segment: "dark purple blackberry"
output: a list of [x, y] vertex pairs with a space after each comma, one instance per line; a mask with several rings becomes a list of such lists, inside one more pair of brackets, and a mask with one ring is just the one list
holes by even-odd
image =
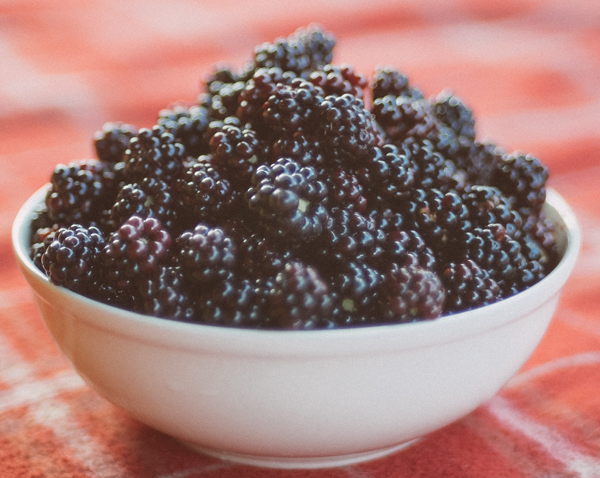
[[402, 96], [417, 99], [424, 99], [422, 93], [417, 89], [410, 86], [407, 76], [399, 72], [396, 68], [387, 66], [380, 66], [375, 69], [371, 85], [373, 101], [380, 98], [390, 95], [394, 97]]
[[548, 274], [558, 263], [561, 257], [557, 241], [557, 233], [556, 226], [548, 217], [543, 209], [538, 216], [529, 216], [523, 224], [524, 240], [529, 236], [540, 247], [545, 255], [545, 260], [540, 261]]
[[76, 224], [66, 228], [60, 228], [54, 235], [54, 239], [48, 246], [42, 256], [41, 261], [44, 270], [52, 283], [67, 288], [76, 292], [85, 293], [94, 288], [96, 283], [99, 279], [100, 272], [97, 265], [99, 260], [101, 251], [105, 243], [105, 239], [101, 231], [93, 227], [87, 228]]
[[503, 150], [493, 143], [489, 142], [481, 142], [475, 141], [469, 148], [467, 153], [454, 158], [455, 164], [467, 172], [469, 180], [472, 184], [483, 185], [490, 185], [494, 172], [501, 161], [504, 154]]
[[473, 142], [476, 136], [475, 129], [475, 123], [472, 112], [464, 103], [461, 99], [454, 95], [449, 90], [445, 90], [430, 100], [431, 106], [431, 110], [436, 118], [443, 124], [449, 127], [456, 136], [467, 140]]
[[324, 155], [322, 145], [319, 139], [314, 135], [309, 135], [303, 131], [297, 131], [291, 135], [279, 137], [274, 144], [272, 149], [274, 157], [279, 158], [286, 157], [292, 159], [303, 166], [321, 167], [324, 162]]
[[360, 166], [374, 147], [384, 145], [383, 135], [373, 115], [364, 108], [364, 103], [359, 99], [349, 94], [345, 94], [341, 96], [327, 96], [319, 106], [320, 112], [320, 130], [323, 134], [325, 151], [331, 159], [350, 166]]
[[376, 203], [383, 201], [390, 201], [395, 202], [404, 200], [409, 197], [415, 178], [415, 169], [408, 151], [391, 144], [387, 144], [380, 148], [376, 147], [371, 150], [372, 154], [368, 156], [363, 165], [355, 172], [365, 190], [366, 197], [373, 197]]
[[457, 178], [457, 169], [454, 163], [444, 157], [437, 151], [435, 146], [427, 139], [422, 140], [414, 137], [408, 137], [402, 144], [402, 150], [410, 152], [410, 157], [415, 173], [414, 188], [426, 189], [430, 189], [434, 188], [444, 192], [455, 189], [460, 182]]
[[417, 231], [396, 228], [389, 230], [384, 229], [385, 236], [384, 251], [384, 263], [382, 266], [389, 264], [395, 264], [399, 267], [410, 267], [423, 269], [433, 271], [437, 271], [437, 260], [435, 254]]
[[190, 106], [177, 105], [160, 111], [157, 124], [165, 128], [165, 130], [173, 134], [175, 140], [184, 146], [186, 155], [196, 157], [209, 152], [208, 139], [209, 112], [206, 107], [198, 105]]
[[344, 94], [350, 94], [362, 100], [364, 95], [363, 91], [368, 86], [368, 81], [364, 75], [355, 71], [350, 65], [335, 65], [327, 64], [320, 69], [312, 72], [308, 77], [308, 81], [322, 89], [326, 95], [340, 96]]
[[151, 176], [166, 182], [171, 182], [181, 173], [185, 156], [185, 148], [181, 143], [176, 141], [175, 136], [160, 125], [155, 125], [152, 129], [144, 128], [140, 129], [138, 135], [132, 138], [125, 154], [125, 175], [130, 182], [137, 182]]
[[104, 274], [104, 282], [113, 289], [131, 292], [135, 290], [139, 283], [144, 277], [159, 273], [160, 267], [167, 257], [171, 243], [171, 236], [162, 226], [159, 220], [152, 218], [143, 219], [134, 215], [116, 230], [107, 242], [102, 254], [102, 263]]
[[252, 233], [243, 237], [239, 243], [238, 250], [238, 275], [252, 278], [269, 277], [273, 277], [284, 268], [285, 264], [294, 260], [294, 255], [285, 245], [272, 236], [266, 236], [260, 233]]
[[237, 81], [233, 83], [226, 83], [214, 82], [210, 85], [211, 91], [207, 94], [205, 94], [204, 99], [198, 102], [203, 106], [207, 107], [209, 117], [212, 119], [223, 119], [230, 116], [235, 116], [240, 99], [240, 95], [246, 86], [246, 82], [242, 81]]
[[505, 228], [508, 235], [517, 240], [522, 236], [523, 221], [519, 213], [513, 209], [508, 198], [507, 199], [497, 187], [473, 185], [470, 190], [462, 195], [463, 201], [469, 212], [469, 217], [474, 227], [485, 228], [492, 224], [500, 224]]
[[252, 178], [252, 184], [245, 195], [251, 210], [258, 214], [260, 221], [270, 232], [280, 236], [286, 236], [294, 239], [303, 240], [319, 235], [322, 231], [327, 217], [327, 213], [322, 203], [326, 199], [328, 192], [326, 185], [319, 177], [314, 168], [308, 166], [302, 167], [296, 162], [288, 158], [281, 158], [271, 165], [262, 165], [258, 167]]
[[408, 137], [412, 137], [420, 139], [425, 139], [437, 133], [436, 119], [431, 110], [429, 103], [423, 99], [414, 99], [409, 97], [389, 95], [381, 98], [378, 98], [373, 101], [372, 112], [377, 121], [385, 133], [389, 141], [398, 144]]
[[220, 174], [212, 165], [210, 156], [200, 156], [197, 161], [186, 164], [182, 177], [177, 181], [175, 188], [182, 207], [182, 211], [186, 211], [192, 223], [205, 222], [215, 224], [231, 216], [241, 194], [232, 187], [231, 183]]
[[302, 330], [319, 328], [322, 321], [326, 320], [331, 313], [334, 303], [329, 286], [316, 269], [300, 262], [289, 262], [275, 278], [273, 287], [269, 295], [269, 315], [275, 328], [286, 329]]
[[336, 324], [342, 326], [370, 325], [376, 322], [376, 307], [379, 299], [380, 289], [383, 279], [382, 273], [367, 264], [358, 262], [346, 262], [339, 271], [331, 279], [334, 290], [339, 291], [338, 303], [333, 313]]
[[221, 86], [215, 86], [215, 83], [234, 83], [241, 80], [239, 72], [235, 70], [229, 65], [225, 63], [217, 63], [213, 68], [211, 72], [206, 75], [201, 84], [206, 91], [218, 91]]
[[62, 226], [68, 226], [75, 223], [87, 224], [106, 207], [112, 200], [115, 178], [111, 164], [91, 159], [71, 162], [66, 165], [60, 164], [55, 167], [50, 180], [51, 186], [46, 195], [45, 202], [50, 220]]
[[141, 278], [137, 285], [136, 295], [139, 299], [136, 304], [140, 312], [153, 316], [158, 317], [189, 321], [193, 319], [194, 310], [190, 299], [185, 289], [185, 281], [184, 276], [180, 268], [168, 266], [161, 266], [156, 273]]
[[445, 290], [441, 279], [436, 272], [413, 266], [393, 267], [384, 276], [379, 297], [378, 316], [382, 322], [393, 323], [403, 323], [435, 319], [442, 314], [445, 298]]
[[178, 217], [177, 203], [168, 184], [161, 180], [153, 177], [143, 178], [142, 183], [127, 184], [122, 187], [111, 210], [111, 218], [117, 228], [128, 220], [131, 216], [138, 216], [144, 219], [150, 217], [157, 218], [166, 229], [171, 230], [177, 221]]
[[56, 233], [59, 228], [55, 227], [47, 227], [45, 228], [38, 228], [32, 238], [30, 249], [30, 257], [34, 264], [40, 271], [45, 272], [42, 262], [42, 257], [48, 247], [54, 240]]
[[331, 35], [316, 26], [299, 30], [286, 38], [278, 38], [273, 43], [267, 42], [255, 47], [254, 63], [257, 68], [267, 68], [278, 67], [285, 71], [291, 71], [300, 76], [306, 76], [312, 71], [331, 62], [333, 49], [335, 45], [335, 41]]
[[187, 280], [196, 285], [203, 284], [212, 285], [216, 282], [222, 282], [232, 274], [236, 264], [236, 251], [232, 239], [227, 236], [223, 230], [217, 227], [210, 227], [199, 223], [193, 230], [182, 233], [175, 241], [175, 260], [180, 267]]
[[326, 179], [329, 191], [328, 199], [328, 203], [330, 207], [344, 208], [349, 212], [365, 213], [367, 206], [367, 200], [365, 196], [365, 191], [357, 176], [341, 167], [337, 167], [326, 173]]
[[446, 299], [444, 309], [444, 313], [451, 314], [469, 310], [493, 303], [501, 299], [501, 289], [494, 279], [473, 260], [466, 260], [462, 262], [448, 264], [441, 275], [442, 281], [446, 289]]
[[505, 196], [509, 198], [514, 207], [525, 217], [539, 214], [542, 209], [546, 196], [546, 183], [549, 174], [547, 168], [535, 156], [516, 152], [503, 156], [492, 176], [491, 185], [496, 186]]
[[249, 122], [256, 126], [262, 123], [263, 105], [275, 92], [278, 84], [288, 85], [297, 76], [292, 72], [283, 70], [277, 67], [271, 68], [260, 68], [255, 71], [252, 77], [248, 80], [244, 89], [240, 94], [238, 107], [236, 111], [236, 115], [242, 122]]
[[104, 124], [101, 130], [97, 131], [93, 137], [94, 148], [99, 160], [110, 163], [116, 163], [123, 160], [124, 154], [128, 147], [131, 139], [138, 134], [138, 130], [135, 126], [121, 122], [110, 122]]
[[263, 105], [263, 117], [265, 121], [277, 134], [290, 136], [297, 131], [303, 131], [309, 133], [315, 129], [319, 113], [319, 106], [323, 100], [324, 95], [322, 89], [310, 82], [297, 77], [288, 84], [278, 84], [274, 92]]
[[212, 156], [211, 163], [233, 183], [234, 187], [245, 188], [249, 186], [251, 177], [257, 166], [265, 162], [265, 158], [268, 154], [268, 150], [258, 136], [257, 132], [251, 129], [224, 124], [221, 128], [214, 131], [209, 144]]

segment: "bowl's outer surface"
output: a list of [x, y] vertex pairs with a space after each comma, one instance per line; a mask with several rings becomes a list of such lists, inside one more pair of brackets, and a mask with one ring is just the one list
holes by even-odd
[[43, 188], [24, 205], [13, 226], [13, 243], [22, 271], [35, 293], [36, 302], [51, 336], [77, 372], [100, 394], [144, 423], [197, 447], [255, 458], [256, 463], [284, 466], [287, 462], [305, 466], [330, 463], [321, 457], [342, 457], [354, 454], [363, 457], [427, 434], [460, 418], [494, 395], [529, 357], [541, 339], [556, 309], [561, 289], [573, 269], [580, 246], [580, 232], [572, 211], [557, 193], [548, 191], [547, 211], [558, 225], [566, 251], [560, 265], [540, 283], [514, 297], [483, 308], [427, 322], [349, 329], [313, 331], [259, 331], [190, 324], [148, 317], [103, 305], [53, 285], [37, 270], [28, 256], [29, 222], [33, 208], [43, 200]]

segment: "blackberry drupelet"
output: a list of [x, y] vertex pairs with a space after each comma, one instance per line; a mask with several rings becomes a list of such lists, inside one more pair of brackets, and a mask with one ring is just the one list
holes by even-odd
[[289, 85], [278, 84], [274, 92], [263, 105], [263, 117], [266, 123], [275, 131], [278, 136], [291, 136], [294, 132], [299, 131], [310, 133], [314, 130], [319, 114], [319, 106], [323, 100], [324, 95], [322, 89], [310, 82], [296, 77]]
[[194, 316], [194, 311], [192, 303], [185, 289], [185, 278], [180, 268], [176, 267], [163, 265], [159, 268], [158, 272], [141, 278], [137, 285], [137, 295], [139, 298], [138, 304], [139, 311], [151, 316], [188, 321], [192, 320]]
[[61, 228], [53, 235], [54, 239], [47, 247], [40, 259], [44, 270], [52, 283], [83, 294], [90, 294], [99, 280], [101, 272], [98, 267], [101, 251], [105, 244], [105, 239], [101, 231], [94, 227], [86, 228], [80, 225], [75, 224], [67, 228]]
[[301, 330], [320, 328], [321, 322], [330, 315], [334, 305], [334, 301], [328, 285], [315, 268], [300, 262], [289, 262], [276, 277], [268, 298], [269, 315], [275, 328]]
[[384, 275], [379, 296], [378, 315], [383, 322], [392, 323], [403, 323], [435, 319], [442, 314], [446, 294], [441, 279], [436, 272], [413, 266], [393, 267]]
[[462, 262], [448, 264], [441, 275], [442, 281], [447, 291], [444, 309], [444, 314], [450, 314], [470, 310], [493, 303], [501, 299], [501, 290], [498, 284], [477, 263], [472, 260], [466, 260]]
[[168, 257], [169, 250], [172, 240], [170, 235], [162, 226], [159, 220], [152, 218], [142, 218], [134, 215], [115, 231], [108, 240], [102, 252], [102, 263], [104, 270], [104, 283], [118, 291], [133, 292], [144, 277], [159, 273], [160, 268]]
[[180, 105], [175, 105], [173, 107], [161, 110], [157, 120], [157, 124], [165, 128], [166, 131], [172, 133], [176, 141], [180, 143], [184, 146], [186, 156], [198, 157], [209, 152], [208, 141], [209, 112], [206, 107], [199, 105], [188, 106]]
[[288, 158], [281, 158], [271, 165], [262, 165], [258, 167], [252, 178], [252, 184], [245, 195], [250, 209], [256, 213], [261, 223], [270, 232], [278, 236], [285, 236], [300, 241], [318, 236], [322, 232], [327, 216], [327, 212], [323, 204], [328, 194], [327, 187], [317, 174], [316, 170], [309, 166], [302, 167], [296, 162]]
[[181, 172], [185, 158], [185, 148], [181, 143], [176, 141], [175, 136], [166, 130], [165, 126], [155, 125], [152, 129], [144, 128], [140, 129], [138, 135], [132, 138], [125, 154], [125, 175], [129, 182], [137, 182], [151, 176], [169, 183], [175, 179]]
[[209, 284], [209, 285], [226, 280], [233, 272], [236, 265], [236, 250], [232, 240], [221, 228], [207, 226], [199, 223], [193, 230], [183, 232], [175, 241], [175, 261], [180, 267], [187, 280], [196, 285]]
[[103, 125], [102, 129], [96, 132], [93, 137], [94, 148], [99, 160], [110, 163], [116, 163], [123, 160], [124, 154], [128, 147], [131, 139], [138, 134], [138, 128], [132, 125], [121, 122], [108, 122]]
[[308, 81], [321, 88], [326, 96], [332, 95], [335, 96], [340, 96], [344, 94], [350, 94], [362, 100], [364, 96], [364, 90], [368, 85], [368, 81], [364, 75], [355, 71], [350, 65], [334, 65], [328, 64], [320, 69], [312, 72], [308, 77]]

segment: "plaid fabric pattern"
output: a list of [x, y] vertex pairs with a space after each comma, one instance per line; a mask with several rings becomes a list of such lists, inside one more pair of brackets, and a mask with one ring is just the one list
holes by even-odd
[[[8, 478], [70, 477], [75, 478], [227, 478], [231, 477], [304, 478], [464, 477], [469, 478], [600, 477], [600, 224], [600, 4], [595, 0], [469, 0], [275, 1], [110, 0], [7, 0], [0, 2], [0, 342], [0, 476]], [[93, 156], [91, 137], [106, 121], [122, 121], [142, 127], [153, 125], [158, 111], [176, 100], [193, 100], [199, 94], [201, 77], [220, 59], [241, 66], [256, 44], [283, 36], [311, 22], [318, 22], [338, 36], [335, 63], [348, 63], [368, 76], [378, 63], [396, 66], [429, 95], [448, 87], [475, 110], [478, 137], [492, 139], [509, 150], [521, 149], [539, 157], [551, 168], [551, 184], [574, 208], [583, 230], [584, 243], [580, 258], [547, 334], [525, 367], [493, 398], [465, 418], [430, 435], [412, 447], [377, 461], [335, 469], [295, 471], [265, 470], [223, 462], [194, 453], [171, 438], [142, 425], [97, 395], [72, 371], [47, 334], [11, 251], [10, 230], [15, 214], [24, 201], [48, 179], [55, 164]]]

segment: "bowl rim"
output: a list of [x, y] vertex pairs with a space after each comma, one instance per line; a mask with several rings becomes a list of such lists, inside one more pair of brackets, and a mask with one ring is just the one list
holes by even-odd
[[[425, 321], [332, 329], [304, 330], [273, 330], [242, 328], [184, 322], [145, 315], [104, 304], [53, 284], [34, 264], [28, 255], [31, 214], [45, 197], [50, 184], [46, 184], [33, 194], [23, 205], [14, 219], [12, 231], [12, 245], [21, 270], [30, 286], [41, 299], [61, 306], [66, 312], [77, 312], [77, 317], [91, 326], [147, 343], [158, 343], [181, 349], [202, 349], [237, 354], [267, 356], [305, 356], [308, 351], [313, 356], [367, 353], [386, 353], [399, 348], [410, 349], [450, 342], [482, 334], [521, 318], [541, 307], [560, 291], [574, 268], [581, 246], [581, 231], [574, 213], [565, 200], [554, 189], [548, 189], [546, 207], [554, 211], [567, 240], [563, 256], [556, 268], [537, 284], [511, 297], [480, 308]], [[483, 310], [486, 318], [480, 321]]]

